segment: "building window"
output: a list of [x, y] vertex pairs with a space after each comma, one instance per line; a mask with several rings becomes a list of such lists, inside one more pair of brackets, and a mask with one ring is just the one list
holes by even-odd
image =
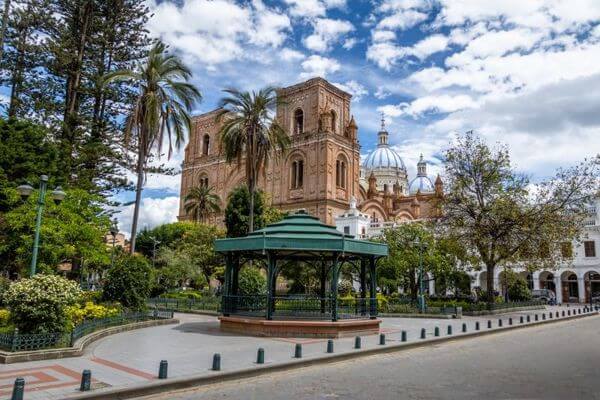
[[336, 186], [340, 188], [344, 189], [346, 188], [347, 178], [347, 165], [345, 160], [340, 158], [339, 157], [337, 161], [336, 159]]
[[208, 187], [208, 177], [206, 176], [201, 176], [199, 180], [199, 186], [202, 187]]
[[596, 257], [595, 242], [596, 241], [585, 241], [584, 244], [584, 249], [585, 257]]
[[303, 127], [304, 121], [304, 117], [303, 110], [301, 109], [296, 109], [294, 113], [294, 134], [300, 134], [304, 132], [304, 125]]
[[344, 234], [350, 234], [350, 227], [348, 226], [344, 226]]
[[291, 189], [297, 189], [302, 188], [303, 184], [303, 169], [304, 165], [303, 160], [299, 159], [301, 160], [296, 160], [292, 162], [291, 167], [291, 180], [290, 178], [291, 185]]
[[203, 138], [202, 149], [202, 155], [208, 155], [209, 153], [210, 141], [210, 137], [207, 133]]
[[336, 133], [336, 115], [335, 111], [331, 110], [331, 128], [333, 133]]

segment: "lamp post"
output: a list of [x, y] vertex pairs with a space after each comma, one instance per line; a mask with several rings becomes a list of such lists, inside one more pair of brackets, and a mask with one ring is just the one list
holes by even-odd
[[418, 236], [413, 242], [413, 246], [419, 250], [419, 286], [418, 303], [420, 312], [423, 313], [425, 312], [424, 284], [423, 275], [424, 274], [423, 267], [423, 251], [427, 249], [428, 246], [427, 243], [421, 241]]
[[161, 242], [155, 239], [157, 238], [153, 237], [152, 236], [153, 246], [153, 253], [152, 264], [153, 268], [155, 267], [155, 263], [156, 249], [157, 244], [160, 244]]
[[111, 268], [114, 267], [114, 261], [116, 242], [116, 236], [119, 232], [116, 219], [114, 219], [111, 224], [110, 231], [110, 233], [112, 237], [112, 242], [111, 263]]
[[[42, 216], [46, 193], [48, 179], [48, 175], [41, 175], [40, 178], [39, 194], [38, 198], [37, 207], [36, 223], [35, 228], [33, 250], [30, 268], [30, 277], [34, 276], [36, 272], [37, 260], [39, 245], [39, 239]], [[17, 186], [17, 190], [23, 200], [26, 200], [34, 190], [32, 186], [28, 184]], [[66, 194], [58, 185], [51, 193], [52, 197], [56, 204], [59, 204], [65, 198]]]

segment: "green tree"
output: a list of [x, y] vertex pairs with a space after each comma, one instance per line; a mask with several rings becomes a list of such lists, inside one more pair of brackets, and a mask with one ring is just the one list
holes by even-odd
[[247, 185], [250, 195], [250, 200], [248, 222], [248, 232], [254, 231], [254, 205], [259, 174], [265, 173], [270, 158], [274, 155], [279, 156], [288, 148], [290, 140], [284, 129], [274, 118], [274, 110], [279, 102], [274, 88], [268, 87], [255, 92], [243, 92], [233, 89], [224, 90], [228, 95], [221, 100], [220, 105], [222, 109], [216, 117], [218, 121], [224, 121], [220, 131], [221, 146], [227, 162], [236, 162], [239, 167], [244, 166]]
[[[38, 260], [38, 268], [43, 271], [54, 271], [57, 265], [64, 262], [72, 263], [74, 273], [78, 273], [83, 265], [87, 268], [102, 268], [110, 264], [110, 253], [104, 241], [104, 237], [109, 230], [110, 218], [104, 211], [104, 198], [79, 189], [66, 190], [67, 195], [60, 205], [56, 205], [49, 195], [46, 199], [40, 234], [40, 246]], [[24, 270], [29, 263], [32, 251], [38, 193], [34, 193], [23, 203], [14, 189], [5, 189], [11, 211], [6, 212], [0, 220], [0, 229], [7, 239], [4, 243], [0, 244], [0, 256], [4, 261], [2, 267], [13, 276], [20, 271]]]
[[[225, 209], [225, 224], [228, 237], [239, 237], [246, 236], [250, 231], [250, 212], [251, 196], [247, 186], [241, 186], [232, 190], [229, 195], [227, 205]], [[254, 228], [259, 229], [265, 225], [263, 214], [265, 208], [264, 203], [264, 197], [261, 190], [259, 191], [253, 203], [253, 208]]]
[[525, 261], [534, 268], [538, 268], [559, 257], [561, 243], [578, 238], [587, 210], [586, 205], [598, 189], [600, 156], [571, 168], [558, 170], [554, 178], [533, 185], [527, 177], [515, 172], [511, 165], [508, 149], [502, 146], [494, 149], [490, 148], [472, 131], [457, 137], [456, 144], [446, 152], [445, 159], [447, 189], [442, 201], [444, 216], [442, 220], [446, 231], [454, 240], [465, 244], [475, 265], [485, 265], [488, 279], [487, 284], [488, 302], [493, 302], [493, 279], [495, 269], [499, 266], [510, 268], [520, 261]]
[[177, 222], [160, 225], [151, 229], [145, 229], [138, 233], [137, 238], [137, 251], [150, 259], [154, 256], [154, 245], [155, 239], [158, 244], [157, 249], [159, 250], [164, 247], [175, 248], [179, 246], [185, 234], [194, 229], [194, 224], [186, 221], [180, 221], [182, 222]]
[[214, 193], [214, 188], [207, 186], [197, 186], [190, 189], [184, 200], [185, 202], [184, 207], [187, 214], [192, 214], [196, 222], [205, 222], [208, 215], [212, 213], [217, 213], [221, 211], [220, 203], [220, 199], [218, 195]]
[[188, 82], [191, 77], [191, 72], [178, 57], [168, 54], [166, 46], [159, 41], [150, 50], [144, 64], [139, 65], [135, 70], [121, 70], [110, 73], [105, 76], [105, 83], [120, 81], [129, 81], [137, 88], [137, 95], [132, 110], [128, 116], [125, 131], [126, 142], [135, 148], [137, 159], [135, 170], [137, 177], [135, 203], [133, 217], [130, 247], [132, 255], [135, 251], [137, 228], [141, 198], [147, 164], [155, 149], [160, 156], [163, 142], [167, 138], [169, 145], [167, 157], [171, 157], [173, 141], [176, 148], [180, 148], [185, 138], [185, 132], [191, 130], [191, 119], [189, 113], [195, 102], [201, 99], [200, 91]]
[[267, 283], [266, 278], [261, 272], [258, 268], [251, 266], [245, 266], [240, 270], [239, 275], [239, 294], [243, 296], [246, 295], [251, 295], [262, 294], [266, 293], [266, 289]]
[[102, 299], [106, 301], [114, 301], [118, 302], [127, 308], [135, 310], [143, 309], [150, 294], [153, 280], [153, 270], [145, 258], [139, 255], [122, 254], [116, 261], [114, 266], [109, 269], [104, 280], [102, 292]]

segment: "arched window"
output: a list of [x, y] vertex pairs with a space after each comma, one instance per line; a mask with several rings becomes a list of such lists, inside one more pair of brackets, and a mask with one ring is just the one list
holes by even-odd
[[341, 157], [336, 160], [336, 185], [337, 187], [345, 189], [347, 186], [347, 166], [346, 162], [344, 158]]
[[203, 137], [202, 150], [202, 155], [207, 155], [209, 154], [210, 142], [210, 136], [207, 134], [206, 133]]
[[208, 176], [204, 175], [202, 175], [199, 180], [199, 186], [202, 187], [208, 187]]
[[294, 128], [293, 130], [294, 134], [300, 134], [304, 132], [304, 115], [303, 110], [299, 108], [295, 110], [294, 115]]
[[303, 174], [304, 163], [302, 159], [298, 159], [293, 161], [291, 165], [291, 176], [290, 180], [291, 186], [290, 184], [291, 189], [297, 189], [302, 188], [303, 184], [303, 178], [304, 172]]
[[331, 128], [333, 133], [337, 132], [336, 131], [336, 115], [335, 111], [331, 110]]

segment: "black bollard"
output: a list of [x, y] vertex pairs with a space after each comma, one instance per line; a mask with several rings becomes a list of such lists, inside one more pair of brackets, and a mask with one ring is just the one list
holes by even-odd
[[462, 333], [467, 332], [467, 325], [468, 324], [464, 323], [462, 325], [462, 332], [464, 332]]
[[556, 311], [555, 318], [559, 318], [559, 311]]
[[452, 325], [448, 325], [447, 328], [447, 335], [452, 335], [453, 331], [452, 333]]
[[498, 327], [502, 327], [503, 326], [503, 322], [502, 319], [499, 319], [498, 322]]
[[509, 325], [513, 325], [513, 322], [512, 317], [509, 317], [508, 322]]
[[487, 324], [488, 329], [492, 328], [492, 323], [490, 319], [489, 321], [488, 319]]
[[158, 380], [159, 379], [167, 379], [168, 373], [168, 364], [167, 360], [161, 360], [159, 366]]
[[256, 363], [259, 364], [264, 364], [264, 350], [263, 348], [259, 348], [257, 352], [257, 359]]
[[566, 311], [562, 310], [562, 317], [565, 317], [565, 312]]
[[478, 331], [480, 330], [480, 325], [479, 321], [476, 321], [475, 326], [475, 330]]
[[567, 312], [568, 317], [569, 316], [571, 315], [571, 311], [569, 309]]
[[327, 342], [327, 353], [333, 353], [334, 351], [334, 343], [332, 339], [329, 339]]
[[528, 324], [531, 320], [530, 315], [527, 315], [526, 320]]
[[215, 353], [213, 357], [212, 368], [213, 371], [220, 371], [221, 369], [221, 356], [219, 353]]
[[354, 348], [356, 349], [360, 349], [361, 347], [361, 339], [358, 335], [356, 338], [355, 336], [355, 343]]
[[438, 328], [437, 325], [434, 329], [434, 336], [439, 336], [440, 334], [439, 326]]
[[295, 349], [294, 358], [302, 358], [302, 345], [299, 343], [298, 342], [295, 346]]
[[426, 337], [426, 332], [425, 328], [422, 328], [421, 331], [421, 339], [425, 339]]
[[524, 322], [524, 317], [522, 316], [520, 316], [519, 321], [521, 324]]
[[80, 391], [89, 391], [91, 388], [91, 371], [87, 369], [83, 370], [81, 380], [80, 387]]
[[402, 331], [401, 334], [401, 340], [402, 342], [406, 342], [407, 340], [407, 333], [406, 331]]
[[380, 334], [379, 339], [379, 345], [385, 345], [386, 343], [386, 339], [385, 334]]
[[552, 319], [553, 317], [553, 313], [551, 312], [550, 311], [548, 315], [549, 319]]
[[539, 319], [538, 314], [535, 314], [534, 316], [534, 320], [537, 321], [538, 321], [538, 317]]
[[16, 378], [15, 382], [14, 383], [12, 395], [11, 400], [23, 400], [24, 396], [24, 390], [25, 382], [23, 378]]

